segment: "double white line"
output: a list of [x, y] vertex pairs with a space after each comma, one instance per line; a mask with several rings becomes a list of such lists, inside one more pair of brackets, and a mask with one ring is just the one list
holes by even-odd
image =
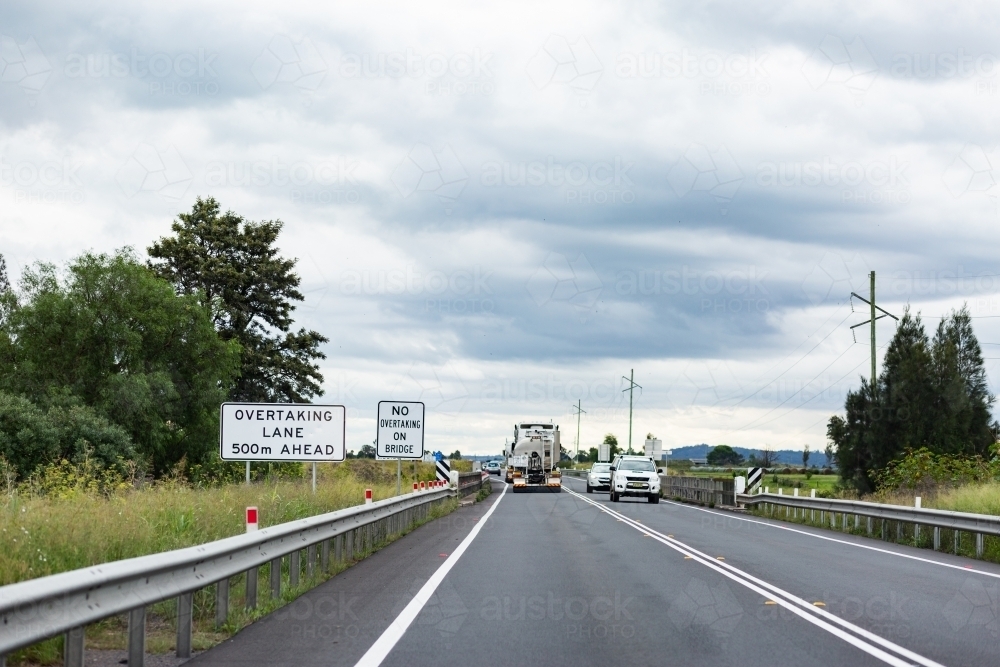
[[566, 491], [669, 547], [774, 602], [797, 616], [882, 661], [895, 667], [911, 667], [918, 664], [927, 667], [944, 667], [941, 664], [898, 645], [871, 632], [842, 619], [784, 590], [700, 551], [672, 537], [663, 534], [564, 486]]

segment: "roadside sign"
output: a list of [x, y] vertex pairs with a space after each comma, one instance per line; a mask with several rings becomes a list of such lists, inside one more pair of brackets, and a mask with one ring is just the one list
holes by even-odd
[[376, 447], [376, 453], [379, 458], [410, 459], [421, 459], [424, 454], [424, 404], [420, 402], [380, 401], [378, 405], [378, 423]]
[[341, 461], [345, 459], [345, 407], [341, 405], [328, 405], [281, 403], [223, 403], [220, 410], [220, 458], [229, 461]]
[[598, 459], [599, 462], [610, 462], [610, 444], [601, 444], [597, 447], [599, 452]]

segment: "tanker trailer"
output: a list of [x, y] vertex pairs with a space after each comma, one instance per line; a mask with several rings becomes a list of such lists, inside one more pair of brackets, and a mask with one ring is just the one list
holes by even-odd
[[561, 476], [556, 466], [560, 456], [560, 435], [559, 426], [550, 423], [534, 422], [524, 422], [515, 425], [513, 443], [507, 453], [507, 481], [513, 484], [512, 492], [521, 492], [531, 490], [561, 492]]

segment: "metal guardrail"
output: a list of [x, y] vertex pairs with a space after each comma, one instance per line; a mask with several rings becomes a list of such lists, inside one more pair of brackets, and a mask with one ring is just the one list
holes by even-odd
[[765, 493], [752, 494], [737, 494], [737, 502], [744, 505], [764, 505], [771, 515], [775, 507], [784, 507], [786, 516], [790, 507], [797, 513], [797, 509], [802, 509], [804, 519], [806, 510], [812, 512], [811, 519], [815, 521], [815, 512], [820, 512], [820, 523], [827, 524], [826, 515], [830, 515], [830, 527], [836, 529], [838, 514], [841, 518], [841, 529], [847, 529], [847, 517], [854, 516], [854, 528], [860, 528], [859, 517], [867, 517], [867, 534], [873, 534], [872, 519], [880, 519], [883, 523], [884, 532], [884, 521], [895, 521], [898, 525], [906, 523], [914, 524], [914, 538], [919, 539], [919, 526], [927, 526], [933, 528], [933, 549], [940, 550], [940, 532], [942, 528], [954, 531], [955, 549], [957, 554], [960, 533], [965, 532], [976, 535], [976, 557], [983, 557], [983, 535], [1000, 536], [1000, 516], [958, 512], [945, 510], [885, 504], [850, 500], [828, 499]]
[[751, 495], [739, 494], [736, 499], [742, 504], [753, 505], [764, 503], [781, 506], [860, 516], [940, 527], [967, 532], [1000, 535], [1000, 516], [966, 513], [951, 511], [848, 500], [828, 499], [765, 493]]
[[216, 587], [216, 625], [227, 622], [229, 578], [247, 572], [247, 608], [256, 607], [258, 568], [271, 562], [271, 595], [280, 597], [282, 557], [290, 556], [290, 586], [298, 585], [301, 550], [307, 549], [308, 573], [314, 573], [318, 544], [321, 548], [322, 569], [328, 570], [331, 540], [338, 560], [355, 556], [357, 546], [371, 545], [390, 534], [401, 532], [427, 515], [432, 505], [456, 494], [454, 488], [408, 494], [286, 523], [192, 547], [92, 566], [0, 587], [0, 665], [9, 653], [61, 634], [66, 634], [65, 663], [77, 667], [83, 664], [83, 627], [114, 615], [129, 612], [129, 667], [143, 666], [145, 614], [146, 606], [177, 597], [178, 603], [177, 656], [190, 657], [193, 592], [215, 583]]

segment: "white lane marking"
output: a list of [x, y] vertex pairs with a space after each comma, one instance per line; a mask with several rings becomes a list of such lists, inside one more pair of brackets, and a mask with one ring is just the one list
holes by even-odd
[[[798, 616], [863, 651], [895, 667], [912, 667], [912, 663], [892, 655], [864, 640], [846, 632], [828, 622], [832, 621], [886, 648], [928, 667], [944, 667], [938, 663], [813, 606], [795, 595], [750, 575], [726, 563], [722, 563], [678, 540], [666, 536], [637, 522], [629, 517], [606, 507], [574, 491], [567, 489], [572, 494], [612, 516], [618, 518], [640, 532], [648, 532], [654, 539], [712, 569], [732, 580], [768, 598], [775, 597], [765, 590], [780, 594], [775, 602]], [[820, 612], [828, 618], [819, 618]]]
[[402, 637], [448, 573], [464, 553], [488, 519], [499, 505], [507, 490], [507, 484], [492, 506], [476, 524], [467, 536], [428, 580], [403, 610], [362, 657], [354, 667], [378, 667]]
[[[704, 512], [714, 515], [795, 533], [848, 546], [864, 549], [902, 558], [962, 571], [964, 573], [973, 573], [1000, 579], [1000, 573], [995, 573], [983, 570], [975, 569], [970, 566], [951, 564], [923, 557], [849, 541], [799, 529], [780, 524], [746, 518], [734, 513], [725, 513], [666, 500], [662, 502], [685, 509]], [[825, 528], [816, 527], [816, 530], [830, 530]]]

